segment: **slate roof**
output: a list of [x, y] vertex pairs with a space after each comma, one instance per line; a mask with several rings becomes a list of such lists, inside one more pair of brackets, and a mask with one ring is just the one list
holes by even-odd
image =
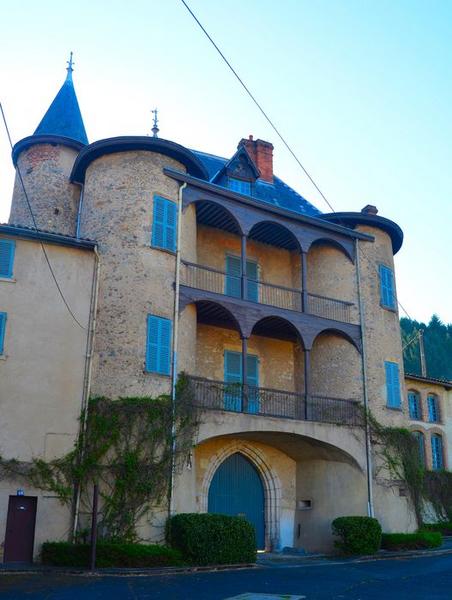
[[50, 106], [34, 133], [34, 135], [55, 135], [65, 137], [85, 144], [89, 144], [73, 83], [70, 69], [65, 81]]
[[[276, 176], [275, 175], [273, 184], [258, 179], [254, 186], [253, 198], [274, 206], [286, 209], [296, 213], [315, 217], [321, 215], [320, 211], [308, 201]], [[210, 182], [214, 179], [217, 174], [230, 159], [220, 157], [195, 150], [192, 151], [201, 161], [208, 172]]]

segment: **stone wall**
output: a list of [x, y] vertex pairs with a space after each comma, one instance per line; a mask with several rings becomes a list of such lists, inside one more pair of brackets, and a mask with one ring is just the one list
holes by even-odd
[[[52, 144], [37, 144], [23, 151], [18, 158], [18, 166], [21, 172], [28, 198], [32, 207], [38, 229], [74, 236], [76, 231], [77, 215], [80, 196], [80, 187], [69, 182], [69, 177], [77, 155], [77, 151], [62, 145]], [[33, 223], [20, 180], [16, 173], [9, 223], [19, 225], [34, 227]]]
[[314, 342], [311, 354], [311, 386], [313, 395], [342, 398], [347, 399], [363, 400], [363, 389], [361, 356], [355, 347], [347, 340], [330, 332], [319, 335]]
[[[173, 320], [174, 303], [175, 253], [151, 247], [154, 193], [178, 203], [178, 183], [162, 174], [164, 166], [183, 171], [183, 166], [174, 160], [154, 152], [138, 151], [106, 155], [94, 161], [87, 169], [81, 223], [81, 236], [98, 240], [101, 266], [92, 384], [92, 394], [112, 397], [149, 395], [153, 396], [170, 392], [170, 376], [145, 372], [146, 325], [147, 315], [152, 314]], [[185, 244], [190, 244], [185, 234]], [[186, 340], [188, 347], [193, 344]]]

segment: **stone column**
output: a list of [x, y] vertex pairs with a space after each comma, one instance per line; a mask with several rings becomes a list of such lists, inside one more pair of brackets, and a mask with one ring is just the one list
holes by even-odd
[[311, 363], [310, 350], [306, 349], [304, 351], [304, 386], [305, 404], [304, 419], [307, 420], [310, 415], [308, 411], [310, 405], [311, 399]]
[[248, 406], [247, 373], [247, 358], [248, 338], [244, 337], [241, 338], [242, 344], [242, 412], [247, 412]]

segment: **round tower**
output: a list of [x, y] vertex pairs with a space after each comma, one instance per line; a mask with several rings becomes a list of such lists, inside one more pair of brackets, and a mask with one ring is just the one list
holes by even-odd
[[[94, 351], [91, 394], [113, 397], [124, 396], [155, 396], [170, 392], [171, 375], [171, 337], [174, 325], [174, 295], [179, 184], [163, 172], [168, 168], [205, 178], [204, 168], [192, 152], [175, 143], [154, 137], [133, 136], [100, 140], [84, 148], [79, 154], [71, 176], [72, 180], [84, 186], [80, 223], [80, 235], [97, 241], [100, 260], [98, 308]], [[189, 357], [193, 361], [196, 335], [196, 311], [192, 308], [181, 315], [179, 348], [181, 357]], [[191, 257], [196, 251], [196, 222], [183, 216], [182, 220], [181, 246]], [[168, 347], [165, 364], [150, 364], [148, 343], [162, 334]], [[165, 330], [149, 333], [154, 322]], [[190, 365], [179, 361], [179, 370], [190, 370]], [[172, 216], [163, 227], [158, 227], [170, 212]]]
[[20, 171], [27, 196], [33, 211], [35, 222], [33, 221], [18, 173], [16, 173], [9, 223], [32, 227], [36, 226], [40, 229], [73, 236], [76, 234], [77, 216], [80, 198], [80, 187], [71, 183], [69, 177], [76, 158], [79, 152], [88, 142], [72, 79], [72, 52], [71, 54], [66, 79], [34, 133], [16, 143], [12, 153], [13, 163]]

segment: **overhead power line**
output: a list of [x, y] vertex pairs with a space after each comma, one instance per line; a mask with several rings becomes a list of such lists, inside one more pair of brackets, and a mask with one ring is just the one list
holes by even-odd
[[[87, 328], [81, 324], [74, 314], [62, 290], [52, 266], [43, 242], [40, 240], [40, 245], [42, 249], [45, 260], [61, 299], [70, 315], [77, 325], [82, 329], [86, 330]], [[38, 227], [31, 205], [19, 165], [18, 162], [15, 166], [19, 179], [33, 224], [35, 230], [38, 231]], [[0, 109], [5, 129], [11, 149], [13, 149], [12, 140], [4, 111], [1, 101], [0, 103]]]
[[[180, 0], [194, 20], [208, 39], [237, 80], [256, 106], [287, 149], [330, 209], [334, 214], [336, 212], [332, 205], [308, 171], [304, 166], [296, 154], [262, 106], [227, 58], [214, 40], [192, 10], [185, 0]], [[400, 302], [396, 299], [399, 306], [410, 319], [413, 320], [407, 311]], [[363, 247], [362, 252], [367, 256]]]

